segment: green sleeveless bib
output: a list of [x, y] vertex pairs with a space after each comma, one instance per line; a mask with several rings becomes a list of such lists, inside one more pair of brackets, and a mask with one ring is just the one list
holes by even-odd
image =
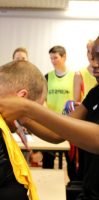
[[62, 77], [58, 77], [55, 75], [55, 71], [51, 71], [50, 73], [49, 71], [48, 78], [48, 89], [47, 102], [47, 106], [52, 110], [58, 113], [62, 113], [64, 106], [67, 100], [73, 100], [73, 86], [74, 72], [68, 72], [66, 75]]

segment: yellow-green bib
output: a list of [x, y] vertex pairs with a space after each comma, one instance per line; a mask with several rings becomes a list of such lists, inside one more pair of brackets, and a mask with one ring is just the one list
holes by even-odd
[[73, 86], [74, 72], [68, 72], [65, 76], [61, 77], [57, 77], [55, 74], [55, 71], [51, 71], [48, 75], [48, 89], [47, 102], [47, 106], [52, 110], [58, 113], [62, 113], [64, 106], [67, 100], [73, 100]]
[[90, 74], [87, 68], [82, 68], [84, 69], [80, 70], [81, 75], [82, 75], [84, 87], [84, 94], [83, 98], [86, 96], [90, 89], [94, 87], [97, 83], [96, 78], [92, 75]]

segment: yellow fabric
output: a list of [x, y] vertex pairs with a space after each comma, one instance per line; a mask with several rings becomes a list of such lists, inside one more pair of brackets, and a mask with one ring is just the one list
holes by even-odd
[[48, 108], [58, 113], [62, 113], [63, 110], [65, 105], [66, 101], [71, 100], [73, 100], [73, 85], [74, 73], [75, 72], [71, 71], [67, 73], [62, 77], [57, 77], [54, 70], [48, 73], [48, 89], [47, 100], [47, 104]]
[[3, 136], [7, 149], [11, 164], [12, 164], [13, 170], [15, 176], [17, 181], [25, 186], [25, 188], [27, 188], [29, 192], [29, 199], [32, 200], [39, 200], [37, 193], [36, 188], [33, 182], [29, 167], [28, 168], [28, 164], [27, 164], [25, 159], [18, 145], [14, 139], [7, 125], [3, 119], [1, 115], [0, 116], [0, 127], [3, 133]]
[[94, 87], [97, 83], [96, 78], [89, 72], [87, 68], [82, 68], [80, 71], [81, 74], [83, 79], [84, 89], [84, 94], [82, 99], [84, 99], [88, 93], [90, 89]]

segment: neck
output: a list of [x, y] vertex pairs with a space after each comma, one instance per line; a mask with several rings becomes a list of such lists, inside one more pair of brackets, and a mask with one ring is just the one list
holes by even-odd
[[55, 67], [55, 71], [66, 72], [67, 70], [66, 66], [64, 65], [62, 66], [57, 66]]
[[58, 76], [64, 76], [66, 74], [66, 70], [62, 71], [63, 70], [55, 70], [55, 74]]

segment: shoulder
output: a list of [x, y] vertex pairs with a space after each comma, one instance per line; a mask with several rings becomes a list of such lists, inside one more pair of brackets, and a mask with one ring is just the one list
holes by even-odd
[[94, 95], [92, 94], [97, 95], [98, 99], [99, 97], [99, 84], [96, 85], [96, 86], [91, 89], [88, 93], [88, 95]]
[[65, 75], [63, 76], [68, 78], [73, 77], [74, 79], [75, 72], [73, 71], [67, 71]]
[[75, 74], [75, 77], [80, 77], [81, 76], [81, 72], [79, 71], [77, 71], [73, 74]]
[[95, 87], [90, 90], [85, 98], [82, 103], [84, 103], [82, 104], [86, 107], [88, 107], [86, 108], [90, 110], [91, 106], [99, 101], [99, 85], [96, 85]]
[[55, 75], [55, 70], [53, 70], [51, 71], [46, 74], [45, 75], [46, 80], [48, 81], [49, 76]]
[[76, 71], [78, 72], [75, 72], [74, 77], [74, 81], [76, 82], [80, 81], [78, 82], [82, 82], [83, 79], [80, 71]]

